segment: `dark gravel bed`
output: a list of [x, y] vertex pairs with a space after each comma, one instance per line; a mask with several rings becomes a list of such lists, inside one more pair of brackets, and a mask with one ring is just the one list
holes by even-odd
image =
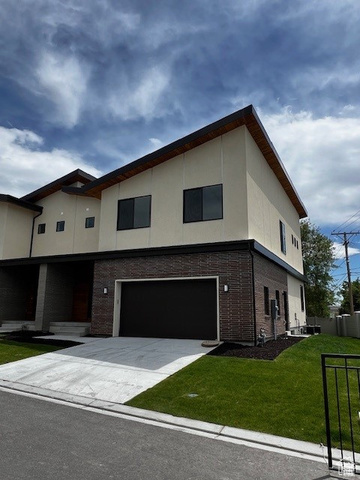
[[300, 337], [278, 337], [278, 339], [266, 342], [264, 346], [248, 346], [232, 343], [224, 343], [215, 349], [208, 353], [208, 355], [217, 356], [226, 356], [255, 359], [268, 360], [274, 360], [281, 352], [304, 339]]

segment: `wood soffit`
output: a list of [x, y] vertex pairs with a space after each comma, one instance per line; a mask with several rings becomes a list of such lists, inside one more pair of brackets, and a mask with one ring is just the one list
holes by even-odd
[[100, 199], [102, 191], [112, 186], [129, 178], [156, 166], [166, 161], [244, 125], [246, 126], [260, 150], [296, 209], [300, 218], [305, 218], [307, 214], [306, 210], [295, 189], [276, 151], [271, 142], [252, 105], [245, 108], [164, 147], [93, 181], [86, 185], [82, 189], [85, 194]]
[[71, 185], [74, 183], [79, 182], [86, 184], [96, 179], [94, 177], [79, 169], [78, 169], [60, 178], [21, 198], [21, 200], [30, 202], [34, 203], [60, 190], [64, 187]]

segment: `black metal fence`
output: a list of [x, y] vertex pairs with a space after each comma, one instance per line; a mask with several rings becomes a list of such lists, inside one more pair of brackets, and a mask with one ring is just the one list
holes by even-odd
[[360, 355], [321, 354], [325, 413], [328, 459], [330, 469], [337, 469], [344, 475], [349, 474], [360, 475], [360, 466], [359, 462], [360, 452]]

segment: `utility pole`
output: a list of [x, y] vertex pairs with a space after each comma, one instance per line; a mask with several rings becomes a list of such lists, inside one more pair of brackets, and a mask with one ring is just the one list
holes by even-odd
[[332, 235], [341, 236], [343, 237], [343, 244], [345, 248], [345, 256], [347, 271], [348, 285], [349, 295], [350, 311], [350, 315], [354, 315], [354, 308], [352, 290], [351, 274], [350, 267], [349, 257], [348, 252], [348, 248], [349, 242], [348, 235], [352, 235], [351, 236], [360, 234], [359, 230], [356, 232], [332, 232]]

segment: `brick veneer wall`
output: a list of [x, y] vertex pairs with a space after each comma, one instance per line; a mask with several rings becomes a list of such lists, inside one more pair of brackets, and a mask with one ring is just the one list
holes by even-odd
[[264, 328], [268, 338], [273, 335], [273, 323], [270, 315], [265, 315], [264, 296], [264, 286], [269, 287], [269, 301], [276, 298], [276, 290], [278, 290], [280, 294], [280, 316], [277, 322], [277, 334], [279, 335], [285, 333], [285, 316], [283, 291], [287, 292], [287, 272], [269, 260], [257, 254], [254, 254], [254, 267], [255, 289], [256, 328], [258, 335], [261, 328]]
[[[249, 251], [226, 251], [228, 252], [176, 254], [130, 258], [124, 258], [95, 261], [91, 334], [97, 334], [112, 335], [114, 302], [115, 279], [138, 279], [213, 276], [219, 276], [219, 300], [220, 336], [221, 340], [252, 342], [254, 338], [254, 323], [252, 285], [252, 260]], [[229, 285], [229, 292], [224, 292], [224, 284]], [[103, 294], [103, 287], [108, 287], [108, 295]]]

